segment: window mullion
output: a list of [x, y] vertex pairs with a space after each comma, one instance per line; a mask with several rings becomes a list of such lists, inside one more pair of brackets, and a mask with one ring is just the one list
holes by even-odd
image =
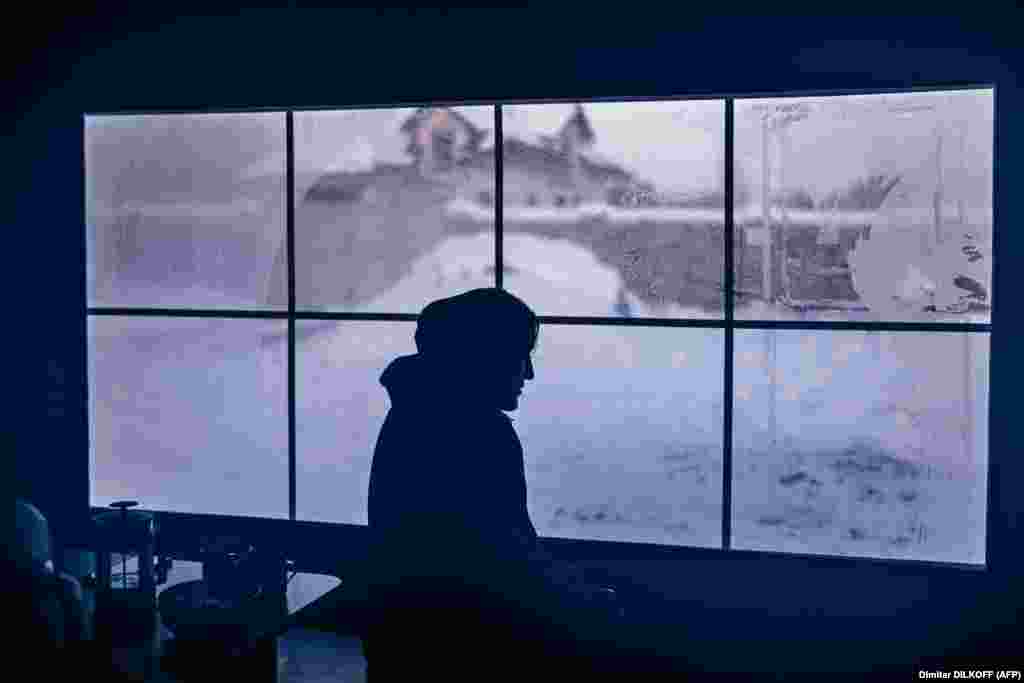
[[287, 383], [288, 387], [288, 452], [289, 520], [296, 520], [296, 457], [295, 440], [296, 426], [295, 403], [295, 361], [296, 357], [295, 338], [296, 318], [295, 313], [294, 208], [294, 113], [288, 110], [286, 117], [286, 248], [287, 255], [288, 325], [287, 335], [288, 371]]
[[494, 108], [494, 136], [495, 198], [495, 286], [499, 289], [503, 289], [503, 129], [502, 125], [503, 121], [502, 104], [496, 104]]
[[724, 124], [724, 226], [723, 230], [724, 270], [723, 306], [725, 319], [724, 337], [724, 375], [722, 399], [723, 403], [723, 448], [722, 489], [723, 493], [722, 530], [722, 547], [726, 550], [731, 548], [732, 446], [733, 391], [734, 305], [734, 204], [734, 138], [734, 100], [730, 97], [725, 101]]

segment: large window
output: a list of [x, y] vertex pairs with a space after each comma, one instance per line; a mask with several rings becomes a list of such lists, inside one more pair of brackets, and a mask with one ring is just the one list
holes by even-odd
[[379, 373], [397, 355], [412, 353], [416, 315], [429, 301], [478, 287], [499, 286], [521, 297], [542, 316], [535, 374], [513, 419], [524, 445], [531, 517], [542, 536], [629, 543], [984, 564], [992, 281], [993, 90], [985, 88], [877, 94], [614, 102], [536, 103], [244, 113], [90, 115], [85, 118], [87, 206], [91, 500], [97, 507], [127, 496], [150, 509], [365, 525], [368, 476], [376, 437], [389, 406]]

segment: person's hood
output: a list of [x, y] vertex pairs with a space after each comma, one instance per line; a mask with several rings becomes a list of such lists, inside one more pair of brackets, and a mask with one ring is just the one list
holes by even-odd
[[380, 378], [380, 382], [387, 390], [392, 406], [401, 408], [414, 407], [418, 409], [444, 408], [459, 405], [464, 407], [474, 405], [473, 397], [459, 387], [458, 379], [451, 373], [437, 369], [420, 354], [413, 354], [398, 357], [387, 365]]
[[392, 405], [415, 404], [421, 402], [425, 388], [430, 384], [429, 373], [423, 358], [418, 354], [401, 356], [390, 362], [381, 375], [380, 382], [387, 391]]

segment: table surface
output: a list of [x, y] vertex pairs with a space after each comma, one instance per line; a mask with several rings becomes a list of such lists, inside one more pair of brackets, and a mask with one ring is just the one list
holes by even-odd
[[284, 595], [279, 595], [276, 601], [269, 595], [237, 601], [225, 601], [210, 596], [206, 582], [200, 579], [181, 583], [163, 590], [158, 597], [158, 606], [163, 624], [178, 638], [184, 630], [200, 632], [212, 628], [223, 630], [232, 628], [242, 635], [256, 624], [274, 621], [283, 618], [287, 612]]

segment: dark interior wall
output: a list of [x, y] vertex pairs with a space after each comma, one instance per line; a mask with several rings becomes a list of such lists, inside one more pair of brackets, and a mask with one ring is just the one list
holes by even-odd
[[1020, 615], [1020, 505], [1013, 482], [1022, 481], [1007, 414], [1019, 365], [1013, 354], [1016, 311], [1013, 278], [1020, 211], [1010, 200], [1019, 177], [1020, 135], [1012, 125], [1022, 112], [1018, 75], [1022, 55], [1013, 28], [1021, 12], [951, 18], [773, 17], [706, 18], [594, 9], [583, 11], [454, 12], [265, 10], [231, 16], [173, 19], [127, 12], [75, 17], [35, 14], [20, 27], [31, 46], [13, 58], [10, 186], [15, 187], [14, 252], [7, 257], [13, 312], [7, 322], [17, 360], [12, 365], [19, 390], [8, 423], [13, 442], [16, 486], [48, 514], [58, 536], [73, 537], [88, 514], [81, 114], [88, 111], [251, 106], [282, 107], [426, 100], [754, 93], [824, 89], [863, 89], [967, 83], [997, 84], [995, 335], [993, 339], [989, 570], [981, 572], [950, 568], [700, 552], [639, 557], [610, 548], [591, 549], [595, 562], [645, 584], [665, 605], [658, 617], [685, 624], [707, 661], [738, 663], [729, 643], [744, 641], [753, 668], [771, 668], [774, 655], [789, 664], [840, 669], [942, 651], [968, 638], [968, 649], [1020, 634], [1013, 625]]

